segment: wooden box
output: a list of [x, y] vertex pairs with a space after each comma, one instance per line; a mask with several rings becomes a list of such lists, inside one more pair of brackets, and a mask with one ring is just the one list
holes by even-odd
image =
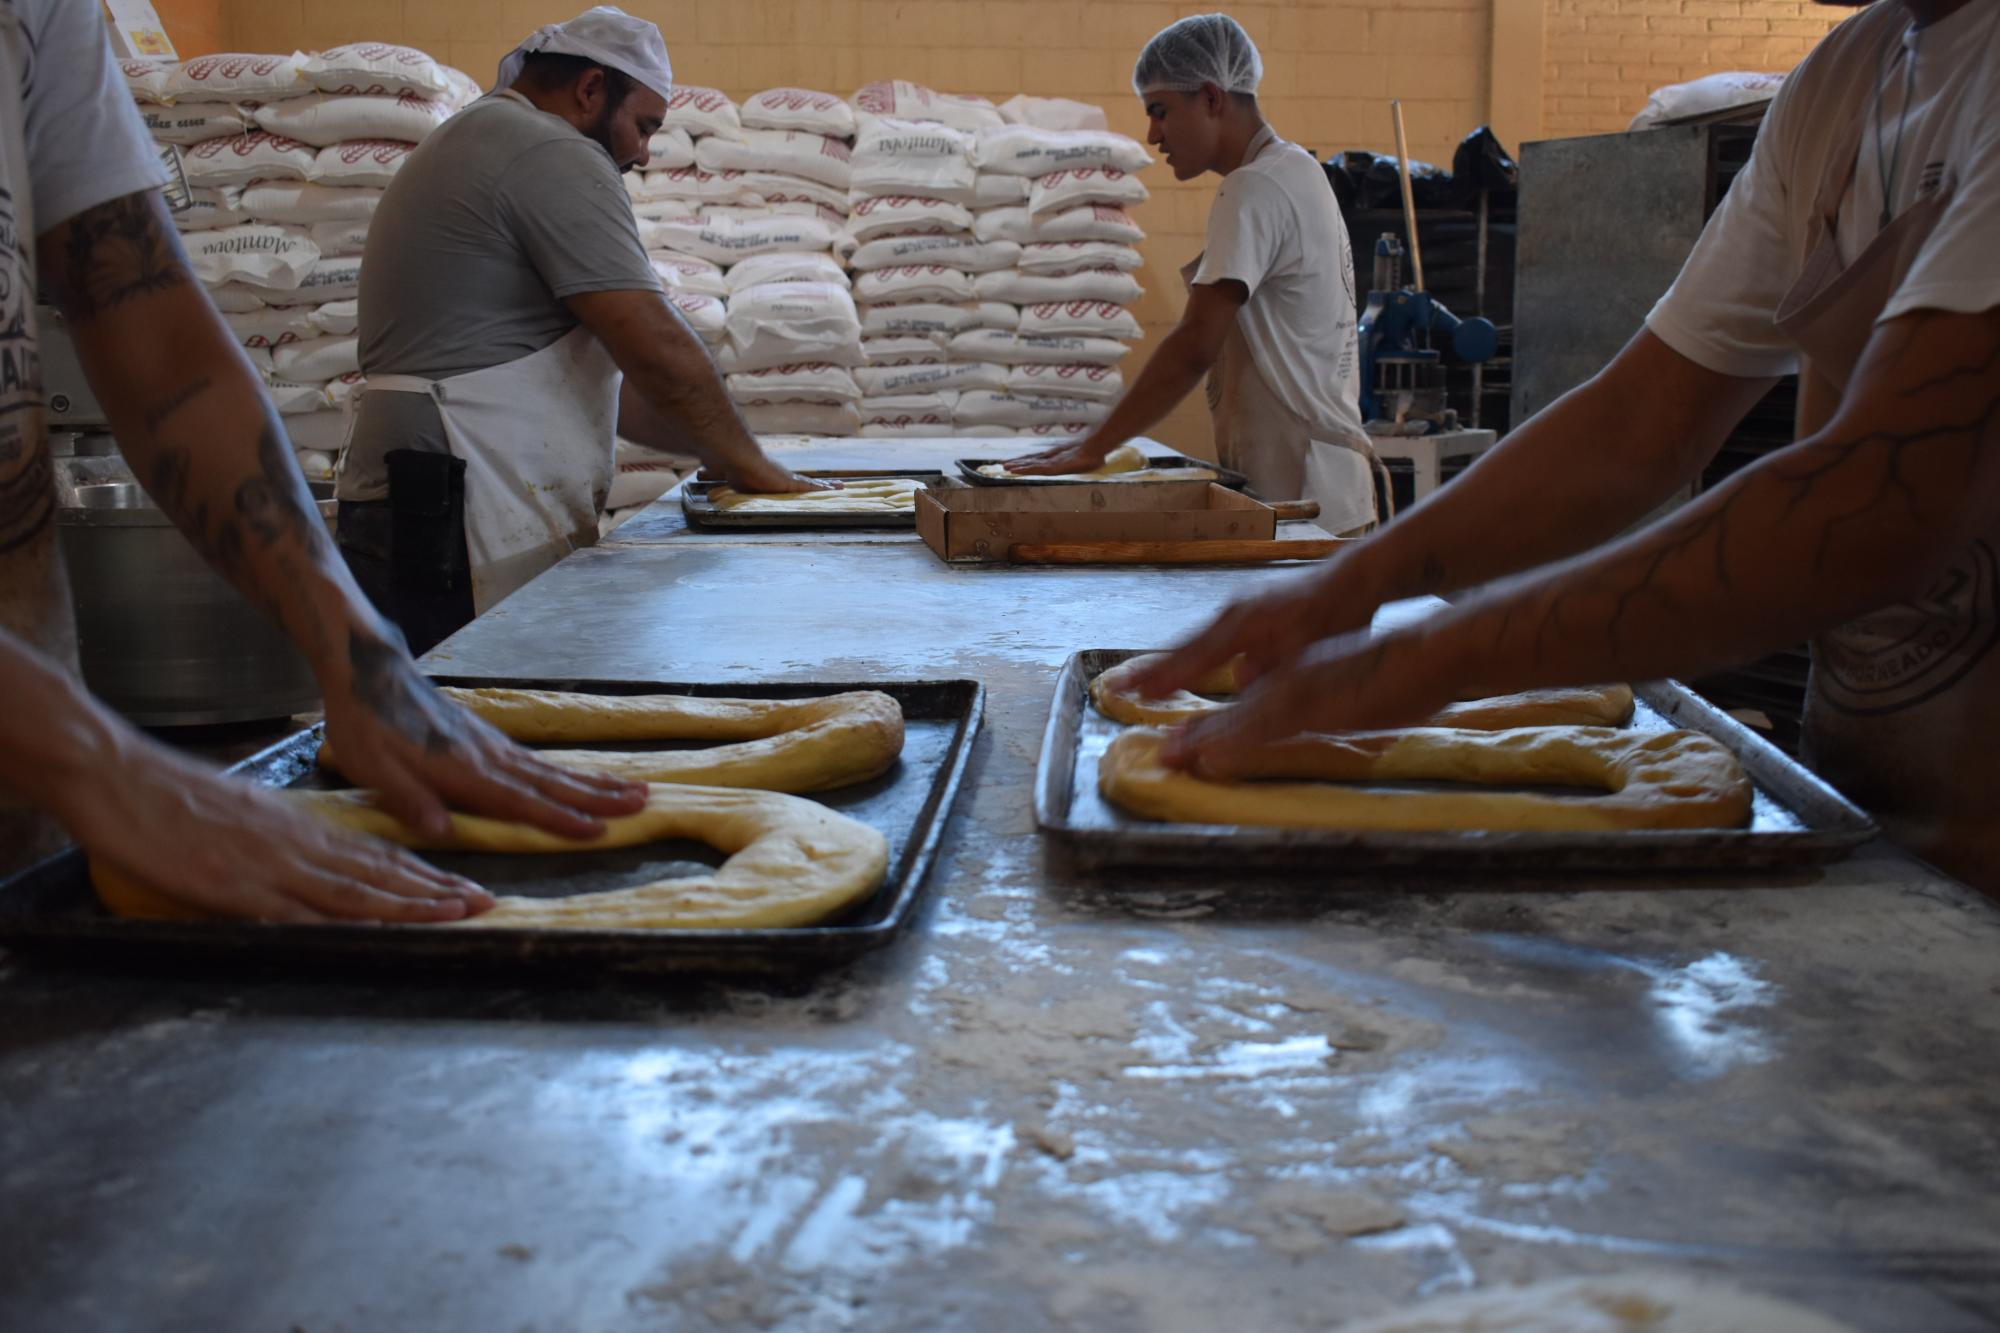
[[1270, 540], [1276, 536], [1276, 514], [1267, 504], [1211, 482], [1182, 482], [956, 487], [918, 491], [916, 498], [916, 524], [921, 539], [945, 561], [1005, 561], [1013, 544], [1134, 541]]

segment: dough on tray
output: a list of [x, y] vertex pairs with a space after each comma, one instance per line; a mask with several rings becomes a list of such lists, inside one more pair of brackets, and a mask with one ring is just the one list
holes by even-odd
[[[1126, 730], [1113, 739], [1099, 763], [1099, 790], [1114, 806], [1151, 819], [1195, 824], [1380, 831], [1574, 831], [1738, 827], [1749, 821], [1754, 789], [1733, 754], [1709, 737], [1686, 730], [1647, 732], [1598, 727], [1557, 726], [1494, 731], [1431, 727], [1299, 737], [1267, 747], [1246, 781], [1215, 782], [1163, 765], [1158, 754], [1165, 733], [1148, 727]], [[1519, 791], [1385, 791], [1331, 784], [1445, 781], [1482, 785], [1599, 787], [1604, 794], [1579, 796]]]
[[717, 487], [708, 493], [709, 502], [720, 512], [739, 513], [798, 514], [802, 516], [824, 513], [914, 513], [916, 492], [924, 483], [906, 478], [843, 479], [842, 488], [788, 493], [743, 493], [726, 486]]
[[1091, 481], [1118, 481], [1122, 482], [1215, 480], [1219, 474], [1213, 470], [1195, 467], [1165, 468], [1148, 467], [1146, 457], [1138, 446], [1128, 443], [1113, 449], [1098, 468], [1081, 473], [1033, 475], [1012, 472], [1002, 463], [986, 464], [975, 470], [982, 476], [1025, 483]]

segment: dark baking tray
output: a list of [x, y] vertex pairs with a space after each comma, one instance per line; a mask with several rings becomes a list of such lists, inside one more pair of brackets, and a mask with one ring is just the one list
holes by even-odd
[[1308, 830], [1161, 823], [1127, 815], [1106, 803], [1097, 791], [1097, 760], [1121, 726], [1097, 713], [1088, 700], [1088, 684], [1099, 672], [1137, 654], [1136, 650], [1088, 650], [1071, 655], [1059, 675], [1034, 789], [1037, 821], [1052, 840], [1083, 866], [1134, 865], [1224, 869], [1240, 874], [1270, 869], [1312, 872], [1322, 878], [1358, 871], [1399, 868], [1551, 872], [1589, 870], [1646, 871], [1800, 867], [1838, 859], [1878, 834], [1873, 821], [1824, 782], [1746, 728], [1673, 681], [1639, 686], [1633, 727], [1652, 730], [1680, 727], [1709, 734], [1737, 755], [1756, 786], [1752, 825], [1738, 830], [1640, 830], [1609, 832], [1405, 832]]
[[[912, 921], [984, 715], [984, 689], [976, 680], [872, 681], [803, 684], [638, 682], [439, 677], [438, 684], [560, 690], [608, 694], [673, 693], [793, 699], [866, 689], [889, 693], [903, 705], [907, 740], [898, 766], [872, 782], [809, 797], [880, 829], [890, 843], [889, 868], [879, 892], [827, 925], [787, 929], [701, 930], [466, 930], [419, 927], [139, 921], [114, 917], [97, 904], [80, 851], [65, 852], [0, 884], [0, 946], [51, 950], [109, 964], [129, 960], [180, 967], [324, 965], [361, 979], [389, 972], [487, 971], [512, 981], [543, 972], [802, 976], [888, 945]], [[518, 857], [436, 853], [426, 859], [481, 880], [499, 892], [554, 896], [644, 882], [663, 861], [718, 863], [721, 857], [700, 843], [669, 843], [611, 852]], [[316, 727], [281, 742], [231, 769], [240, 775], [279, 786], [329, 786], [314, 762], [321, 729]], [[687, 748], [668, 743], [608, 748]]]
[[[1103, 485], [1107, 481], [1056, 480], [1042, 477], [1024, 476], [1005, 479], [979, 475], [977, 468], [1007, 461], [1002, 458], [961, 458], [956, 461], [963, 480], [969, 484], [987, 486], [1001, 486], [1026, 484], [1047, 485]], [[1248, 486], [1248, 476], [1219, 464], [1172, 453], [1156, 454], [1148, 453], [1146, 457], [1147, 466], [1153, 468], [1201, 468], [1214, 472], [1218, 483], [1231, 489], [1242, 490]]]
[[[707, 498], [713, 490], [727, 485], [725, 481], [690, 479], [681, 484], [682, 509], [690, 526], [702, 529], [764, 529], [771, 528], [816, 529], [844, 528], [915, 529], [915, 511], [904, 514], [830, 512], [808, 518], [784, 514], [758, 513], [735, 513], [717, 510]], [[800, 472], [800, 476], [824, 479], [909, 478], [929, 487], [942, 483], [945, 475], [937, 469], [852, 469]]]

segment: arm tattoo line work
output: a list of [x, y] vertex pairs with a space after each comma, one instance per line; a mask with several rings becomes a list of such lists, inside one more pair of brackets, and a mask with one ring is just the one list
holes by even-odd
[[47, 267], [58, 289], [50, 294], [68, 318], [82, 324], [132, 299], [192, 282], [176, 239], [160, 225], [158, 207], [150, 191], [110, 200], [77, 216], [68, 225], [63, 254]]

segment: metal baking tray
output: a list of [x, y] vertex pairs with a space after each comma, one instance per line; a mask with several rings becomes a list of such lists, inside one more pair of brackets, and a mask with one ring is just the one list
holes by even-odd
[[[691, 527], [706, 529], [761, 529], [768, 528], [823, 529], [842, 528], [915, 529], [914, 510], [907, 513], [845, 513], [834, 511], [808, 516], [766, 513], [735, 513], [717, 509], [709, 499], [712, 492], [729, 484], [723, 481], [690, 479], [681, 484], [682, 509]], [[936, 469], [854, 469], [799, 472], [800, 476], [823, 479], [859, 479], [908, 478], [930, 488], [944, 482], [944, 473]]]
[[1549, 872], [1590, 870], [1647, 871], [1799, 867], [1838, 859], [1878, 834], [1871, 819], [1816, 776], [1675, 681], [1637, 686], [1633, 727], [1645, 730], [1683, 728], [1706, 733], [1737, 754], [1756, 787], [1752, 824], [1743, 829], [1528, 832], [1455, 831], [1422, 833], [1288, 829], [1162, 823], [1128, 815], [1106, 803], [1098, 792], [1098, 759], [1121, 726], [1097, 713], [1088, 700], [1088, 684], [1099, 672], [1138, 654], [1138, 650], [1088, 650], [1071, 655], [1058, 680], [1036, 775], [1036, 820], [1054, 842], [1085, 868], [1115, 865], [1225, 869], [1240, 875], [1266, 870], [1309, 871], [1324, 879], [1352, 872], [1400, 868]]
[[[809, 975], [888, 944], [911, 924], [965, 772], [984, 711], [984, 688], [974, 680], [829, 682], [809, 684], [636, 682], [439, 677], [438, 684], [574, 691], [606, 694], [667, 693], [791, 699], [868, 689], [895, 696], [905, 712], [906, 741], [899, 764], [879, 779], [809, 797], [881, 830], [890, 843], [889, 869], [878, 892], [828, 924], [785, 929], [697, 930], [450, 930], [419, 926], [329, 925], [139, 921], [111, 916], [95, 899], [81, 851], [63, 853], [0, 883], [0, 946], [60, 953], [72, 961], [198, 968], [306, 968], [371, 980], [386, 973], [485, 972], [511, 982], [539, 973], [727, 974], [780, 979]], [[672, 842], [606, 852], [531, 856], [437, 853], [426, 858], [505, 893], [553, 897], [623, 887], [656, 877], [670, 864], [694, 874], [722, 859], [702, 843]], [[317, 727], [283, 740], [230, 771], [277, 786], [333, 786], [314, 765], [321, 729]], [[685, 742], [603, 747], [639, 749], [691, 748]]]
[[[1020, 476], [1004, 479], [980, 475], [978, 468], [1006, 461], [1002, 458], [960, 458], [957, 464], [963, 480], [969, 484], [987, 486], [1002, 486], [1027, 484], [1048, 485], [1102, 485], [1116, 478], [1088, 481], [1030, 476]], [[1244, 490], [1249, 484], [1245, 474], [1214, 463], [1178, 454], [1146, 454], [1146, 466], [1150, 468], [1200, 468], [1213, 472], [1217, 483], [1236, 490]]]

